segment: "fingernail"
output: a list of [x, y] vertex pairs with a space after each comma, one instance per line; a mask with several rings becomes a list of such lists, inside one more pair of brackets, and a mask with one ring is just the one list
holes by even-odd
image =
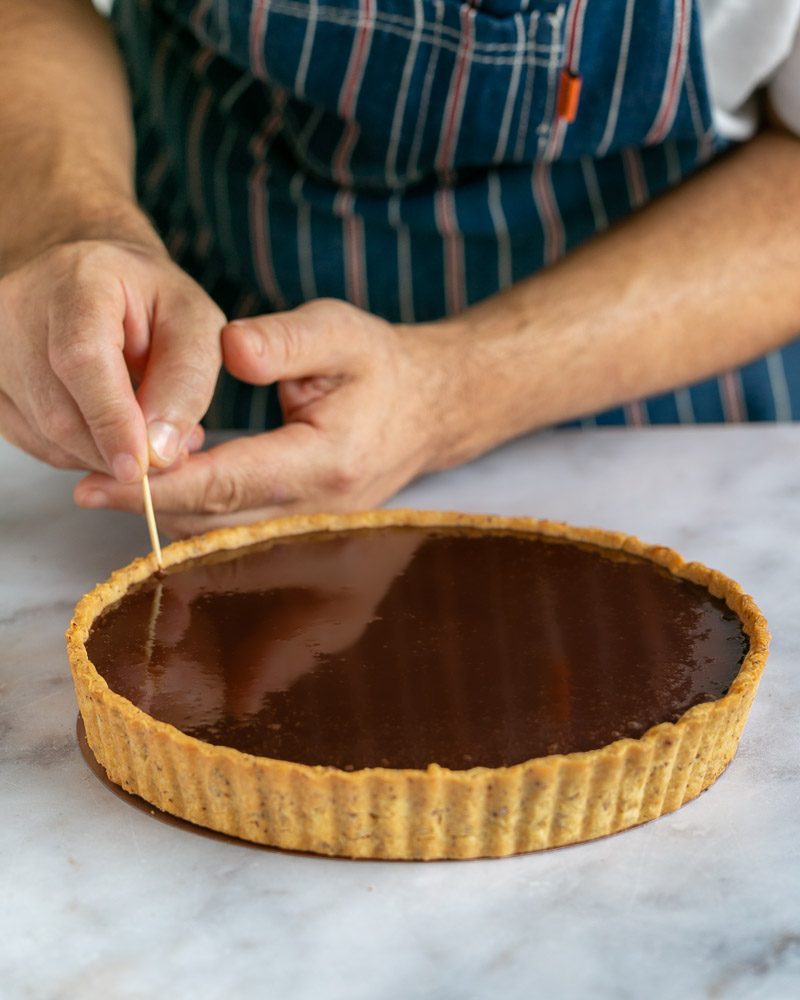
[[138, 462], [133, 455], [126, 453], [119, 453], [112, 461], [112, 471], [116, 480], [121, 483], [132, 483], [140, 480], [142, 475], [142, 471]]
[[161, 463], [170, 464], [177, 458], [180, 447], [180, 435], [176, 427], [164, 421], [154, 421], [148, 425], [148, 435], [150, 448], [152, 452]]
[[108, 494], [101, 490], [97, 489], [91, 489], [86, 492], [81, 494], [76, 498], [80, 506], [90, 508], [103, 507], [108, 505], [109, 501]]

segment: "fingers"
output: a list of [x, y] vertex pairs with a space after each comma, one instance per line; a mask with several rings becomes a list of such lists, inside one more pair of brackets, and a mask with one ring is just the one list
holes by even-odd
[[287, 421], [296, 418], [300, 412], [322, 399], [341, 386], [344, 380], [342, 376], [312, 376], [307, 378], [282, 381], [279, 386], [278, 394], [282, 413]]
[[253, 384], [267, 384], [280, 380], [303, 379], [310, 376], [341, 376], [355, 373], [369, 360], [363, 326], [364, 318], [360, 310], [336, 300], [316, 300], [294, 310], [235, 321], [225, 326], [222, 332], [222, 347], [225, 366], [236, 377]]
[[198, 423], [191, 431], [186, 440], [186, 449], [188, 453], [193, 453], [201, 450], [205, 441], [205, 432], [203, 427]]
[[[188, 459], [152, 478], [151, 489], [160, 524], [172, 533], [183, 534], [224, 524], [244, 523], [280, 513], [365, 508], [382, 501], [424, 467], [425, 454], [417, 443], [417, 403], [410, 389], [417, 371], [392, 326], [344, 303], [319, 301], [289, 312], [230, 324], [222, 332], [222, 354], [231, 372], [256, 384], [278, 381], [287, 422], [277, 431], [231, 441]], [[77, 504], [142, 511], [140, 490], [93, 474], [74, 490]], [[399, 409], [400, 443], [393, 441], [390, 429]]]
[[[15, 440], [42, 458], [78, 466], [110, 471], [120, 483], [137, 484], [151, 463], [164, 468], [185, 453], [202, 448], [203, 436], [196, 424], [209, 405], [221, 359], [220, 332], [225, 316], [189, 277], [164, 256], [110, 242], [83, 241], [58, 247], [3, 277], [0, 287], [0, 384], [16, 414], [0, 424]], [[131, 379], [140, 383], [138, 400]]]
[[61, 383], [49, 373], [45, 373], [45, 377], [36, 379], [29, 385], [28, 404], [31, 428], [36, 428], [41, 438], [51, 446], [75, 457], [75, 468], [103, 470], [107, 465], [88, 429], [84, 418], [72, 397]]
[[160, 296], [152, 324], [152, 343], [137, 398], [147, 424], [150, 459], [156, 467], [165, 468], [173, 463], [187, 444], [189, 436], [207, 409], [211, 399], [221, 363], [220, 330], [225, 321], [224, 315], [198, 287], [191, 283]]
[[72, 469], [84, 468], [83, 462], [74, 455], [56, 446], [45, 438], [24, 419], [9, 398], [0, 391], [0, 435], [11, 443], [39, 459], [57, 468]]
[[[118, 286], [110, 281], [107, 287], [86, 284], [66, 297], [55, 299], [49, 318], [48, 360], [52, 370], [70, 395], [90, 431], [98, 452], [107, 466], [121, 482], [138, 482], [147, 467], [146, 431], [143, 416], [136, 401], [124, 357], [124, 301]], [[63, 422], [63, 426], [45, 427], [56, 442], [73, 441], [79, 434], [80, 427], [75, 425], [75, 413], [63, 398], [52, 403], [51, 420]]]
[[171, 540], [179, 540], [199, 535], [218, 528], [252, 524], [286, 514], [287, 511], [279, 507], [267, 507], [226, 515], [180, 515], [158, 514], [158, 530]]
[[[309, 425], [297, 422], [270, 433], [231, 440], [208, 451], [190, 456], [182, 465], [152, 477], [150, 483], [154, 506], [160, 515], [217, 515], [227, 524], [235, 523], [232, 515], [244, 514], [246, 520], [254, 520], [253, 511], [271, 510], [275, 512], [317, 492], [312, 487], [330, 463], [321, 435]], [[138, 486], [126, 486], [100, 474], [93, 474], [85, 478], [75, 489], [75, 501], [82, 506], [107, 506], [119, 509], [142, 511], [142, 497]]]

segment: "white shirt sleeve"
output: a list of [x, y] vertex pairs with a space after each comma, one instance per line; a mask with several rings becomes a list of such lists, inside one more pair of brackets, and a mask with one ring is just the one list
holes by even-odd
[[796, 134], [800, 137], [800, 30], [798, 30], [792, 50], [787, 58], [778, 69], [771, 80], [769, 86], [769, 92], [772, 105], [780, 120]]
[[756, 91], [766, 87], [776, 113], [787, 126], [800, 136], [800, 0], [699, 0], [707, 79], [715, 126], [720, 134], [733, 140], [746, 140], [754, 134], [759, 124]]

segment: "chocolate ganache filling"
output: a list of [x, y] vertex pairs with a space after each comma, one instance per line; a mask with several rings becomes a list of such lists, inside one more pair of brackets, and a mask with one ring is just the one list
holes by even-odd
[[110, 687], [149, 714], [198, 739], [267, 757], [352, 770], [369, 767], [424, 768], [432, 762], [453, 769], [510, 765], [548, 754], [595, 749], [621, 737], [639, 737], [656, 722], [673, 721], [693, 705], [722, 697], [735, 677], [749, 645], [738, 616], [702, 587], [678, 578], [643, 558], [519, 531], [442, 527], [388, 527], [317, 533], [279, 539], [185, 563], [132, 588], [96, 620], [87, 643], [89, 657]]

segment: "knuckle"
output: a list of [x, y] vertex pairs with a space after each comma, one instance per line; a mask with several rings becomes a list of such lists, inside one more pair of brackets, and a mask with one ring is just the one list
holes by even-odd
[[42, 411], [39, 420], [41, 430], [48, 440], [59, 444], [74, 443], [75, 436], [79, 431], [78, 421], [74, 415], [64, 408], [54, 407]]
[[202, 490], [200, 501], [200, 507], [205, 513], [216, 514], [225, 514], [237, 511], [241, 508], [243, 500], [243, 493], [240, 480], [228, 472], [223, 471], [213, 462], [209, 462], [207, 475]]
[[185, 362], [173, 374], [170, 379], [170, 394], [181, 401], [198, 402], [205, 405], [210, 397], [216, 375], [216, 371], [190, 360]]
[[90, 243], [83, 243], [71, 248], [72, 252], [68, 267], [71, 276], [79, 285], [88, 279], [93, 279], [99, 266], [102, 252], [96, 244]]
[[97, 327], [102, 319], [117, 311], [119, 306], [117, 281], [109, 280], [117, 273], [111, 261], [98, 259], [104, 252], [102, 248], [80, 249], [62, 268], [56, 278], [48, 310], [49, 326], [56, 350], [62, 350], [90, 339], [82, 331]]
[[89, 240], [85, 240], [63, 247], [66, 269], [72, 278], [76, 279], [79, 283], [86, 279], [93, 279], [98, 275], [98, 270], [107, 266], [113, 251], [104, 242]]
[[353, 456], [348, 456], [339, 460], [330, 471], [327, 485], [331, 492], [337, 496], [342, 497], [349, 496], [357, 490], [364, 480], [364, 463], [360, 458]]
[[297, 311], [298, 313], [324, 317], [327, 321], [349, 319], [358, 311], [349, 303], [339, 299], [322, 297], [314, 300], [300, 307]]
[[279, 365], [287, 365], [303, 355], [303, 343], [309, 335], [310, 329], [308, 324], [296, 315], [290, 320], [283, 316], [277, 315], [271, 318], [270, 326], [276, 335], [269, 340], [269, 348]]
[[201, 531], [202, 527], [198, 519], [159, 514], [159, 529], [165, 533], [171, 540], [178, 540], [186, 538]]
[[365, 313], [360, 309], [345, 301], [331, 298], [323, 298], [312, 301], [295, 311], [309, 320], [314, 330], [321, 331], [328, 335], [340, 333], [345, 329], [349, 338], [362, 335], [365, 329], [364, 324]]
[[104, 408], [95, 413], [91, 414], [90, 424], [92, 433], [96, 440], [108, 442], [121, 439], [130, 426], [130, 422], [125, 415], [104, 405]]
[[[62, 379], [71, 380], [80, 375], [98, 359], [98, 345], [90, 338], [83, 336], [76, 336], [70, 340], [51, 343], [48, 349], [48, 358], [53, 371]], [[76, 324], [81, 324], [81, 318], [76, 316]]]
[[186, 311], [195, 317], [198, 328], [207, 332], [212, 343], [218, 341], [218, 333], [228, 320], [224, 312], [192, 279], [188, 278], [189, 285], [185, 293], [185, 305]]
[[85, 243], [60, 248], [52, 266], [56, 276], [55, 291], [56, 308], [63, 309], [77, 310], [90, 299], [88, 293], [99, 293], [104, 285], [103, 277], [107, 277], [110, 265], [105, 249], [95, 244]]

